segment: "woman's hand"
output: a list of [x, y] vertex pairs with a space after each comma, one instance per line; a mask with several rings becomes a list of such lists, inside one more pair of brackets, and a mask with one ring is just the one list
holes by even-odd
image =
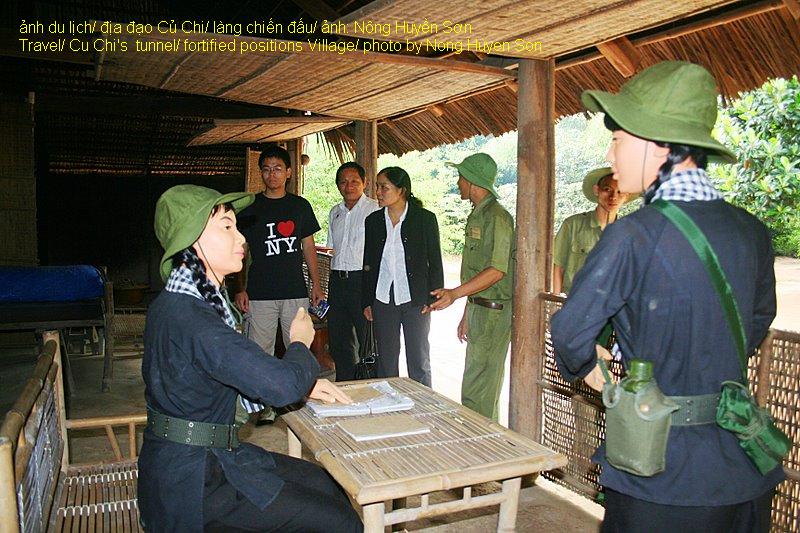
[[351, 404], [352, 400], [340, 389], [335, 385], [326, 379], [318, 379], [309, 394], [309, 398], [322, 401], [326, 403], [333, 403], [338, 402], [344, 404]]
[[371, 306], [369, 306], [364, 309], [363, 313], [366, 319], [371, 322], [373, 321], [373, 317], [372, 310]]
[[[606, 381], [599, 364], [596, 364], [592, 370], [584, 379], [585, 384], [596, 391], [601, 392]], [[613, 358], [610, 352], [600, 345], [595, 345], [597, 357], [599, 359], [610, 360]]]
[[290, 338], [290, 342], [302, 342], [306, 347], [310, 347], [313, 341], [315, 333], [313, 323], [305, 308], [304, 307], [300, 307], [290, 326], [290, 330], [289, 334]]

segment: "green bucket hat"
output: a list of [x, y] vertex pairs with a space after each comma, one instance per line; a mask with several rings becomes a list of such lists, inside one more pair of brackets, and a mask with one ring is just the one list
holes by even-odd
[[500, 197], [494, 188], [494, 183], [497, 172], [497, 165], [491, 156], [485, 153], [476, 153], [465, 158], [461, 163], [447, 162], [446, 166], [452, 167], [456, 168], [461, 176], [471, 183], [488, 190], [496, 197]]
[[[593, 170], [586, 174], [583, 180], [582, 189], [584, 196], [591, 202], [598, 203], [598, 199], [594, 192], [593, 186], [599, 183], [599, 181], [609, 175], [613, 174], [611, 167], [602, 167]], [[639, 194], [629, 194], [623, 203], [627, 203], [636, 198], [639, 197]]]
[[197, 240], [204, 230], [212, 210], [217, 205], [231, 203], [236, 214], [254, 201], [253, 193], [239, 192], [224, 194], [209, 188], [193, 185], [178, 185], [169, 189], [162, 194], [156, 204], [154, 226], [156, 235], [165, 251], [160, 263], [160, 273], [162, 280], [166, 282], [172, 269], [172, 256], [191, 245]]
[[624, 84], [617, 94], [596, 90], [585, 90], [581, 96], [582, 103], [591, 111], [606, 113], [624, 130], [638, 137], [656, 141], [677, 143], [705, 148], [709, 151], [709, 161], [717, 163], [736, 163], [736, 156], [710, 135], [717, 118], [717, 92], [715, 79], [706, 69], [693, 63], [677, 61], [665, 61], [650, 67], [639, 73]]
[[582, 189], [584, 196], [591, 202], [597, 203], [597, 197], [594, 192], [594, 185], [598, 184], [600, 180], [614, 173], [610, 167], [602, 167], [593, 170], [586, 174], [583, 180]]

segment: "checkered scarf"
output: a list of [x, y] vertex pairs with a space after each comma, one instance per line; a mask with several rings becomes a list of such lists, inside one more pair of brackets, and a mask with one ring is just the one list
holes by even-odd
[[708, 201], [722, 199], [722, 195], [714, 186], [709, 179], [705, 169], [697, 168], [674, 172], [662, 183], [653, 196], [653, 200], [659, 199], [678, 201]]
[[[173, 269], [165, 287], [168, 292], [183, 294], [191, 296], [201, 300], [204, 300], [195, 283], [190, 269], [183, 264], [180, 267]], [[218, 286], [215, 289], [223, 302], [223, 308], [225, 315], [224, 322], [233, 329], [236, 329], [237, 322], [232, 311], [229, 306], [228, 300]], [[242, 405], [248, 413], [259, 412], [265, 408], [262, 404], [248, 400], [242, 396], [238, 396]]]
[[[196, 286], [190, 269], [183, 264], [180, 267], [173, 269], [165, 287], [168, 292], [184, 294], [203, 300], [203, 298]], [[235, 330], [237, 323], [233, 313], [228, 304], [228, 300], [218, 287], [214, 287], [217, 293], [223, 301], [223, 308], [225, 315], [224, 323]]]

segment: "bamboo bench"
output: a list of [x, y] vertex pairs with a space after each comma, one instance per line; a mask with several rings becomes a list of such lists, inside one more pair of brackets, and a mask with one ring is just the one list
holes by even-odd
[[[56, 531], [88, 532], [99, 531], [141, 531], [136, 497], [138, 472], [137, 465], [136, 426], [146, 424], [146, 414], [69, 420], [65, 417], [61, 357], [57, 332], [48, 332], [34, 372], [14, 405], [6, 415], [0, 430], [0, 531], [23, 532]], [[113, 462], [81, 465], [69, 464], [68, 430], [104, 428], [115, 458]], [[128, 459], [123, 456], [113, 428], [118, 426], [128, 427]]]

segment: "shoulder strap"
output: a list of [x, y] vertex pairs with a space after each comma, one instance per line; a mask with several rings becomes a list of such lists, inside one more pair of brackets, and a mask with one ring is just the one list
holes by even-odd
[[744, 379], [746, 384], [747, 377], [746, 337], [740, 313], [730, 285], [709, 242], [702, 231], [682, 209], [673, 203], [659, 198], [650, 204], [672, 222], [687, 239], [705, 267], [717, 292], [727, 321], [733, 336], [741, 364]]

